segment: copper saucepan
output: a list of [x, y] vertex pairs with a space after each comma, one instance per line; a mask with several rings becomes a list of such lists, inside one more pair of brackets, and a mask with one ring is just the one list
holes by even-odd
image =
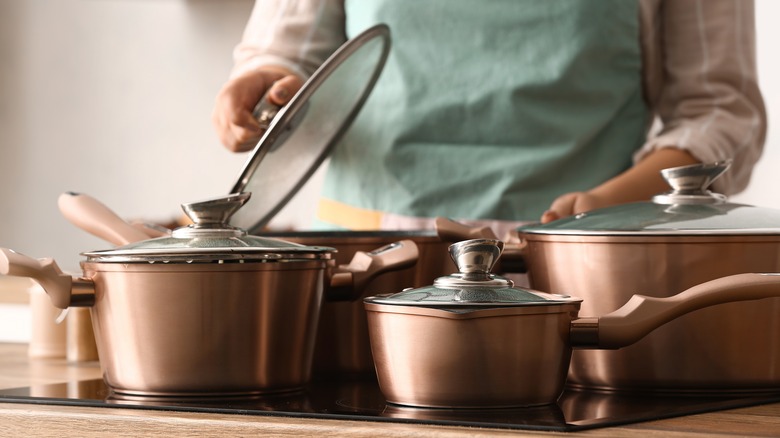
[[[597, 318], [578, 318], [581, 299], [514, 287], [511, 281], [489, 274], [490, 268], [499, 255], [502, 244], [499, 240], [468, 240], [451, 246], [451, 254], [460, 268], [460, 273], [438, 279], [431, 287], [407, 290], [393, 295], [372, 297], [365, 299], [371, 342], [380, 388], [389, 402], [408, 406], [458, 408], [490, 408], [532, 406], [554, 403], [562, 393], [567, 376], [572, 349], [617, 349], [637, 341], [659, 326], [689, 312], [725, 302], [780, 297], [780, 274], [743, 274], [726, 277], [701, 284], [674, 296], [662, 299], [635, 295], [621, 309]], [[712, 366], [718, 366], [719, 358], [711, 358]]]
[[280, 240], [253, 236], [226, 224], [228, 217], [245, 202], [249, 195], [241, 194], [183, 206], [195, 224], [174, 230], [171, 236], [141, 241], [110, 250], [86, 252], [82, 264], [83, 276], [75, 278], [63, 273], [51, 259], [33, 259], [6, 249], [0, 250], [0, 274], [31, 277], [41, 284], [57, 307], [90, 306], [104, 380], [114, 391], [127, 394], [169, 396], [234, 395], [292, 391], [301, 389], [310, 379], [315, 336], [323, 295], [338, 298], [359, 296], [360, 290], [381, 272], [408, 267], [416, 261], [416, 247], [412, 241], [403, 241], [369, 253], [358, 253], [350, 266], [336, 267], [332, 257], [336, 249], [325, 247], [309, 247]]

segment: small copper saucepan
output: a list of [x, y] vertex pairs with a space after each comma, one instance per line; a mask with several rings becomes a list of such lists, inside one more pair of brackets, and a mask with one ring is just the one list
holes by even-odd
[[450, 246], [450, 253], [462, 272], [437, 279], [433, 286], [406, 290], [393, 295], [371, 297], [364, 300], [368, 316], [369, 332], [380, 388], [389, 402], [408, 406], [459, 408], [490, 408], [544, 405], [555, 402], [563, 391], [573, 348], [617, 349], [634, 343], [659, 326], [691, 311], [726, 302], [752, 300], [780, 296], [780, 274], [741, 274], [710, 281], [668, 298], [654, 298], [635, 295], [620, 309], [599, 318], [577, 318], [582, 299], [514, 287], [511, 281], [489, 274], [503, 247], [502, 241], [478, 239], [458, 243]]
[[[174, 230], [170, 236], [139, 241], [110, 250], [86, 252], [82, 264], [83, 276], [75, 277], [62, 273], [52, 259], [36, 259], [0, 248], [0, 274], [30, 277], [39, 282], [57, 307], [90, 306], [101, 366], [106, 384], [117, 393], [150, 396], [248, 395], [301, 390], [310, 380], [316, 330], [323, 298], [357, 298], [362, 288], [381, 272], [408, 267], [416, 261], [417, 251], [413, 241], [404, 241], [370, 252], [359, 252], [348, 266], [334, 266], [334, 248], [306, 246], [280, 240], [249, 235], [245, 231], [227, 224], [230, 215], [244, 204], [250, 195], [246, 193], [182, 206], [195, 224]], [[136, 239], [127, 231], [124, 240]]]

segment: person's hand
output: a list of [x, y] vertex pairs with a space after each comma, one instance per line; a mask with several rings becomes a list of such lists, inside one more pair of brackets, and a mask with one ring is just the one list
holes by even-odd
[[299, 77], [284, 69], [275, 67], [265, 67], [231, 79], [225, 84], [217, 95], [212, 115], [212, 120], [220, 140], [225, 147], [234, 152], [242, 152], [252, 149], [264, 132], [261, 126], [252, 113], [256, 105], [270, 87], [269, 101], [278, 106], [286, 104], [303, 85], [303, 80]]
[[547, 223], [562, 218], [598, 208], [609, 206], [612, 203], [602, 198], [597, 195], [590, 192], [575, 192], [562, 195], [555, 199], [548, 210], [544, 212], [541, 218], [541, 223]]

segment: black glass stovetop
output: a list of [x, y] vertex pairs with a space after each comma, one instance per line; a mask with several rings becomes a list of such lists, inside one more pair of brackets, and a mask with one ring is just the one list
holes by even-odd
[[374, 379], [348, 379], [337, 381], [312, 383], [305, 391], [292, 394], [227, 398], [185, 398], [126, 396], [111, 391], [101, 379], [55, 384], [42, 384], [29, 387], [0, 390], [0, 402], [56, 405], [123, 408], [287, 417], [410, 423], [552, 431], [573, 431], [618, 425], [756, 405], [780, 401], [780, 394], [764, 395], [688, 396], [630, 395], [567, 389], [556, 404], [538, 407], [510, 409], [442, 409], [405, 407], [386, 403]]

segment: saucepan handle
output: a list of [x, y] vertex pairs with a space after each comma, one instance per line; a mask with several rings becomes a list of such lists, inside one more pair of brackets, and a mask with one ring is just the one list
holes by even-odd
[[58, 207], [63, 216], [79, 228], [116, 245], [125, 245], [129, 243], [150, 239], [147, 234], [125, 221], [106, 206], [89, 195], [71, 192], [61, 194], [58, 200]]
[[572, 346], [583, 348], [598, 348], [613, 349], [625, 347], [638, 341], [656, 328], [676, 318], [692, 311], [719, 304], [740, 301], [755, 300], [780, 296], [780, 273], [747, 273], [729, 276], [706, 282], [688, 289], [682, 293], [666, 298], [657, 298], [638, 295], [633, 296], [625, 305], [610, 314], [597, 318], [584, 318], [573, 321], [571, 335]]
[[359, 298], [370, 281], [379, 275], [385, 272], [401, 270], [413, 266], [419, 258], [419, 252], [414, 240], [402, 240], [382, 247], [369, 252], [360, 251], [356, 252], [349, 264], [340, 266], [331, 278], [330, 285], [326, 295], [329, 300], [354, 300]]
[[0, 274], [30, 278], [39, 283], [49, 296], [54, 306], [63, 309], [73, 306], [91, 306], [94, 302], [94, 289], [91, 281], [84, 279], [75, 279], [69, 275], [62, 272], [52, 258], [35, 259], [6, 248], [0, 248]]
[[498, 240], [498, 238], [493, 230], [489, 226], [477, 227], [469, 226], [448, 218], [442, 217], [437, 217], [434, 221], [436, 232], [441, 240], [447, 242], [457, 242], [465, 240], [478, 239], [487, 239]]

